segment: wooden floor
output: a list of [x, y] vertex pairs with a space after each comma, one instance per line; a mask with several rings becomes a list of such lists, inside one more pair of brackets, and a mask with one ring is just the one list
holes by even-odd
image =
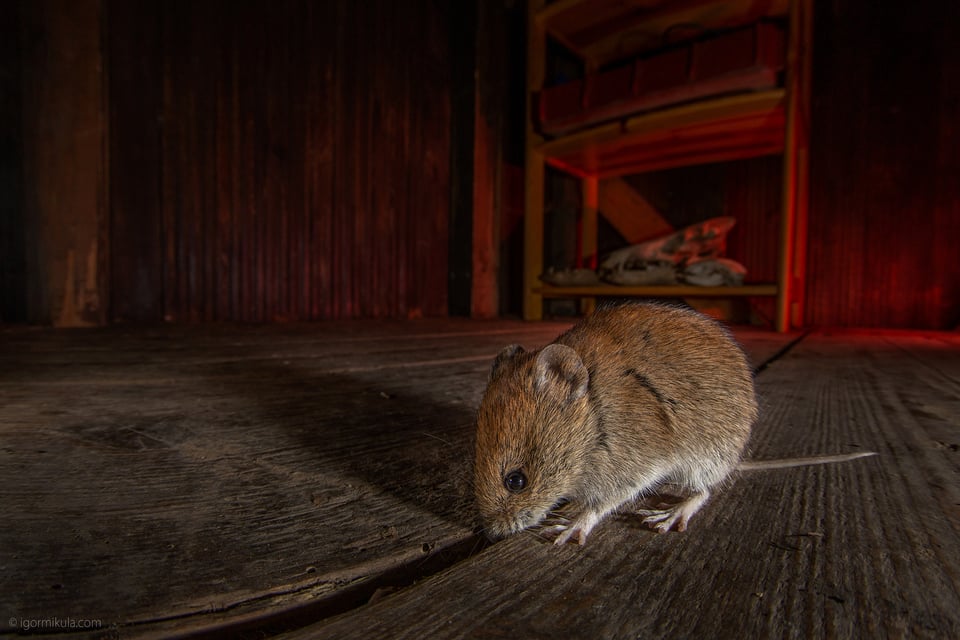
[[470, 487], [472, 421], [492, 356], [505, 344], [543, 345], [567, 326], [561, 323], [445, 321], [297, 326], [79, 330], [0, 330], [0, 635], [26, 630], [59, 637], [508, 638], [593, 638], [690, 637], [793, 638], [960, 637], [960, 335], [910, 333], [777, 335], [754, 330], [737, 332], [757, 368], [762, 414], [750, 444], [750, 458], [762, 459], [872, 451], [880, 455], [842, 463], [742, 473], [695, 518], [688, 532], [655, 535], [627, 512], [600, 524], [585, 546], [557, 547], [525, 534], [489, 546], [477, 534]]

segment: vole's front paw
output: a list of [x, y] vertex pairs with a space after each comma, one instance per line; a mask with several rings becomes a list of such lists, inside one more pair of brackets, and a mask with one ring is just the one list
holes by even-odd
[[600, 521], [601, 517], [597, 514], [593, 512], [588, 512], [581, 515], [571, 523], [566, 525], [557, 525], [553, 528], [560, 532], [558, 536], [554, 539], [554, 544], [559, 545], [565, 544], [575, 536], [579, 545], [584, 545], [589, 534], [595, 525]]

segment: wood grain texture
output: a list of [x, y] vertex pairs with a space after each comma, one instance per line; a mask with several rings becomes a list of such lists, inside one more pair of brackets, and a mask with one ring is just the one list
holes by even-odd
[[229, 3], [215, 2], [107, 2], [112, 121], [117, 124], [111, 136], [113, 319], [119, 321], [276, 321], [360, 317], [444, 316], [447, 309], [447, 230], [449, 206], [450, 67], [446, 3], [422, 0], [402, 6], [386, 1], [355, 3], [342, 0]]
[[[532, 349], [551, 340], [569, 324], [422, 320], [414, 323], [360, 322], [274, 327], [200, 326], [131, 331], [116, 328], [85, 332], [6, 330], [0, 332], [0, 499], [5, 524], [0, 530], [0, 624], [15, 618], [67, 617], [97, 619], [123, 637], [158, 637], [301, 614], [376, 576], [398, 568], [415, 568], [472, 539], [475, 523], [470, 485], [473, 418], [493, 356], [506, 344], [520, 343]], [[754, 331], [743, 335], [756, 362], [765, 359], [784, 344], [783, 336]]]
[[873, 450], [881, 455], [840, 464], [744, 473], [708, 504], [685, 534], [657, 535], [642, 529], [636, 517], [625, 514], [601, 525], [582, 548], [570, 545], [560, 549], [531, 535], [513, 536], [401, 593], [285, 637], [292, 638], [417, 637], [549, 638], [704, 637], [856, 638], [882, 636], [940, 638], [960, 635], [960, 585], [957, 578], [960, 538], [957, 442], [960, 437], [960, 341], [954, 336], [828, 336], [810, 336], [759, 375], [762, 416], [750, 445], [750, 456], [760, 458]]

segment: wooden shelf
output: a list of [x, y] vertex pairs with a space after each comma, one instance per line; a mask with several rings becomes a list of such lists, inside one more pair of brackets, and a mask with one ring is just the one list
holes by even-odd
[[711, 162], [727, 161], [782, 153], [784, 147], [785, 93], [783, 88], [711, 99], [634, 116], [624, 121], [603, 125], [543, 143], [536, 149], [548, 164], [579, 177], [608, 177]]
[[[525, 147], [524, 244], [524, 318], [542, 319], [544, 298], [616, 296], [697, 297], [776, 296], [776, 330], [787, 331], [803, 322], [809, 143], [808, 121], [804, 114], [809, 113], [813, 0], [556, 0], [527, 0], [527, 82]], [[782, 201], [778, 239], [778, 266], [777, 283], [734, 287], [625, 287], [609, 285], [586, 287], [562, 287], [543, 285], [539, 279], [544, 269], [545, 197], [545, 167], [549, 165], [580, 178], [582, 205], [577, 261], [596, 255], [599, 196], [602, 179], [691, 165], [738, 160], [776, 154], [783, 158]], [[635, 113], [615, 122], [594, 126], [547, 141], [535, 120], [536, 94], [546, 87], [547, 39], [552, 38], [581, 58], [588, 73], [598, 71], [606, 64], [631, 58], [712, 31], [744, 26], [766, 18], [783, 19], [787, 32], [783, 88], [698, 99], [659, 109]]]
[[559, 0], [540, 9], [534, 16], [538, 26], [593, 67], [630, 57], [670, 42], [670, 29], [678, 25], [693, 26], [701, 31], [736, 27], [766, 17], [778, 17], [787, 15], [789, 0], [729, 0], [722, 2], [711, 0], [594, 0]]
[[602, 285], [566, 286], [543, 285], [532, 289], [546, 298], [624, 296], [649, 297], [753, 297], [776, 296], [779, 288], [774, 284], [758, 284], [752, 285], [711, 287], [684, 285], [642, 286], [625, 286], [604, 284]]

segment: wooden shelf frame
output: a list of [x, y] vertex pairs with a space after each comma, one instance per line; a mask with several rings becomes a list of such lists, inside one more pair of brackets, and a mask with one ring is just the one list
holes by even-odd
[[561, 44], [584, 60], [588, 67], [595, 68], [612, 61], [625, 59], [662, 46], [669, 41], [669, 30], [677, 25], [695, 26], [702, 31], [732, 28], [751, 23], [763, 18], [787, 17], [790, 0], [633, 0], [559, 0], [548, 5], [541, 4], [530, 14], [538, 29], [542, 29]]
[[548, 164], [576, 176], [604, 178], [664, 169], [706, 162], [726, 161], [782, 153], [784, 146], [784, 133], [786, 93], [782, 88], [710, 99], [672, 108], [634, 116], [625, 120], [588, 129], [542, 143], [537, 150]]
[[645, 297], [675, 297], [688, 298], [764, 297], [777, 296], [778, 285], [771, 284], [755, 284], [739, 286], [717, 286], [713, 287], [685, 285], [635, 286], [625, 286], [609, 284], [573, 286], [543, 285], [535, 289], [545, 298], [594, 297], [636, 296]]
[[[783, 333], [803, 324], [808, 186], [809, 104], [812, 18], [812, 0], [689, 0], [682, 2], [647, 0], [625, 3], [620, 0], [561, 0], [547, 5], [544, 0], [528, 0], [527, 69], [526, 179], [525, 194], [524, 318], [531, 320], [542, 319], [544, 298], [568, 297], [585, 298], [589, 308], [596, 296], [706, 297], [777, 296], [775, 328]], [[543, 264], [545, 166], [549, 165], [582, 179], [584, 196], [582, 257], [595, 254], [599, 181], [603, 178], [685, 166], [777, 154], [783, 155], [783, 177], [777, 283], [739, 287], [551, 287], [539, 282]], [[787, 62], [784, 88], [711, 98], [645, 113], [546, 140], [538, 133], [533, 117], [533, 95], [544, 86], [548, 34], [580, 56], [589, 70], [620, 57], [628, 57], [660, 43], [649, 34], [662, 34], [674, 24], [694, 23], [705, 29], [733, 27], [770, 16], [788, 18]]]

